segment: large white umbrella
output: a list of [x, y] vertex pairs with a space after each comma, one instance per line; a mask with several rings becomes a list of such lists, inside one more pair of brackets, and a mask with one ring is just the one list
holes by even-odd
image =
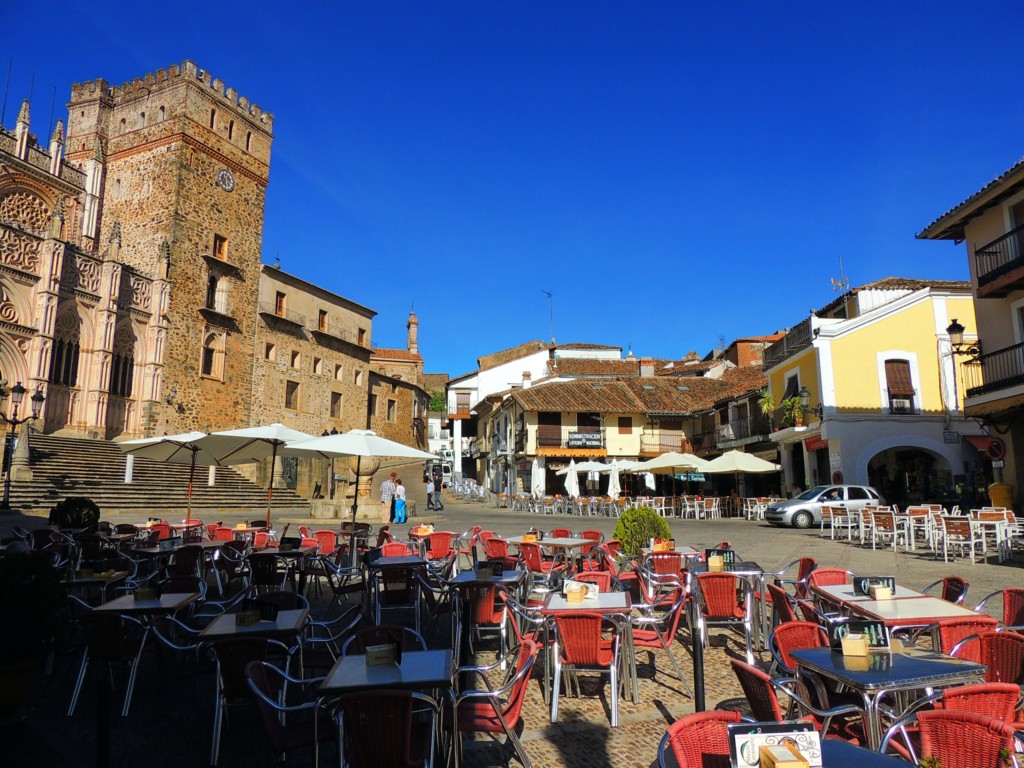
[[673, 495], [675, 495], [675, 475], [681, 471], [702, 472], [709, 462], [695, 455], [689, 453], [667, 452], [638, 465], [637, 470], [654, 474], [671, 474], [673, 478]]
[[194, 470], [197, 463], [205, 466], [219, 464], [216, 457], [204, 451], [198, 442], [208, 436], [203, 432], [196, 431], [174, 435], [139, 439], [120, 442], [118, 446], [124, 454], [163, 462], [186, 464], [190, 464], [189, 480], [187, 494], [188, 517], [191, 517], [191, 506]]
[[[281, 450], [281, 455], [292, 456], [317, 456], [325, 459], [357, 457], [356, 469], [357, 483], [359, 474], [361, 458], [410, 458], [427, 460], [437, 458], [433, 454], [381, 437], [371, 430], [354, 429], [346, 432], [308, 439], [303, 442], [290, 443]], [[353, 494], [352, 515], [353, 530], [357, 514], [358, 493]]]
[[570, 498], [578, 498], [580, 494], [579, 479], [577, 469], [573, 459], [571, 459], [568, 467], [568, 471], [566, 475], [565, 486], [567, 494]]
[[751, 454], [736, 450], [731, 450], [708, 462], [702, 471], [706, 473], [763, 473], [780, 471], [780, 466]]
[[609, 475], [609, 482], [607, 494], [613, 500], [617, 499], [621, 493], [619, 477], [619, 467], [617, 461], [613, 461], [607, 471]]
[[534, 498], [542, 498], [545, 494], [545, 480], [544, 473], [539, 465], [539, 461], [535, 458], [533, 461], [531, 471], [531, 493]]
[[273, 492], [274, 467], [279, 450], [290, 442], [312, 440], [312, 435], [275, 423], [269, 425], [216, 432], [212, 433], [197, 442], [203, 450], [216, 458], [218, 464], [242, 464], [259, 462], [269, 457], [271, 461], [270, 480], [268, 484], [266, 525], [269, 529], [271, 522], [271, 507]]

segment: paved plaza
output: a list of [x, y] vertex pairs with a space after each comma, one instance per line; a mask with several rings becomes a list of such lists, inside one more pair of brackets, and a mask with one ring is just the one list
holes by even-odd
[[[662, 653], [639, 653], [640, 702], [620, 701], [620, 727], [609, 727], [609, 688], [605, 677], [581, 674], [581, 697], [561, 697], [559, 723], [551, 725], [537, 670], [523, 710], [523, 742], [535, 766], [646, 768], [656, 763], [657, 744], [669, 722], [693, 710], [693, 703]], [[967, 603], [974, 604], [990, 591], [1021, 583], [1021, 555], [1006, 563], [943, 562], [925, 554], [875, 550], [819, 537], [817, 530], [773, 529], [765, 524], [743, 520], [695, 521], [669, 520], [675, 541], [700, 549], [728, 539], [745, 560], [751, 560], [772, 571], [808, 554], [823, 564], [875, 575], [894, 575], [899, 583], [917, 589], [946, 575], [959, 574], [972, 584]], [[212, 676], [181, 680], [171, 677], [153, 655], [142, 664], [132, 712], [126, 719], [110, 714], [111, 766], [196, 766], [208, 764], [212, 714]], [[69, 719], [65, 714], [80, 655], [69, 653], [58, 655], [51, 674], [40, 677], [28, 719], [4, 730], [2, 737], [17, 758], [6, 765], [86, 767], [95, 763], [97, 720], [94, 704], [96, 678], [91, 676], [77, 712]], [[426, 512], [423, 488], [413, 468], [406, 470], [411, 497], [419, 510], [398, 532], [420, 522], [433, 522], [438, 529], [462, 532], [478, 524], [504, 535], [521, 534], [530, 526], [599, 529], [609, 538], [615, 526], [614, 518], [545, 516], [496, 508], [493, 503], [460, 503], [446, 493], [444, 512]], [[238, 707], [231, 712], [223, 737], [221, 766], [272, 765], [262, 727], [251, 707]], [[743, 658], [742, 637], [728, 631], [714, 631], [706, 659], [707, 708], [742, 696], [728, 663], [729, 658]], [[487, 738], [467, 744], [467, 766], [503, 766], [512, 754]], [[692, 660], [685, 643], [672, 646], [677, 659], [692, 684]], [[310, 752], [290, 753], [287, 765], [312, 765]], [[496, 642], [478, 647], [480, 661], [493, 661]], [[124, 675], [116, 672], [115, 699], [124, 691]], [[275, 523], [306, 524], [312, 521], [284, 516]], [[326, 599], [314, 600], [314, 612], [326, 608]], [[4, 519], [0, 527], [9, 528], [11, 520]], [[237, 522], [228, 514], [225, 524]]]

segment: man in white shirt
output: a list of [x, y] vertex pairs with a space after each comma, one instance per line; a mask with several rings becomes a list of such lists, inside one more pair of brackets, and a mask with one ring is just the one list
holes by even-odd
[[427, 503], [426, 510], [433, 510], [434, 508], [433, 500], [434, 488], [435, 486], [432, 478], [428, 483], [426, 487]]

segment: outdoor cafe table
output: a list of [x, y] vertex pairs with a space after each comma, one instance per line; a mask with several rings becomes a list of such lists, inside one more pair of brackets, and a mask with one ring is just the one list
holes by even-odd
[[257, 636], [289, 640], [293, 640], [302, 630], [309, 612], [307, 608], [280, 610], [275, 621], [261, 620], [246, 626], [239, 626], [236, 622], [236, 614], [230, 613], [219, 615], [205, 628], [199, 633], [204, 640], [209, 640], [245, 636]]
[[506, 538], [507, 543], [518, 546], [524, 543], [535, 543], [543, 548], [566, 553], [566, 560], [570, 567], [570, 572], [575, 572], [575, 558], [571, 556], [573, 550], [596, 544], [597, 540], [577, 537], [551, 537], [539, 538], [532, 542], [525, 541], [523, 536]]
[[[850, 603], [862, 603], [872, 601], [871, 595], [856, 594], [853, 584], [844, 584], [840, 585], [816, 586], [811, 587], [811, 591], [826, 601], [836, 605], [841, 608], [848, 609]], [[928, 596], [920, 592], [901, 586], [897, 585], [892, 599], [920, 598]]]
[[646, 556], [652, 554], [673, 554], [671, 553], [680, 554], [685, 561], [701, 558], [703, 553], [689, 546], [684, 545], [682, 546], [677, 546], [673, 549], [667, 550], [655, 550], [649, 547], [641, 547], [641, 555]]
[[128, 571], [115, 571], [105, 577], [103, 573], [86, 576], [79, 575], [77, 572], [70, 578], [66, 577], [62, 579], [60, 583], [69, 589], [78, 589], [99, 588], [102, 603], [106, 601], [106, 590], [112, 584], [123, 580], [130, 575]]
[[977, 612], [934, 597], [924, 596], [900, 598], [885, 600], [874, 600], [850, 601], [847, 605], [850, 613], [870, 619], [883, 621], [887, 626], [913, 627], [926, 626], [940, 619], [979, 616]]
[[318, 703], [348, 693], [371, 690], [404, 689], [432, 692], [451, 689], [454, 670], [452, 649], [420, 651], [406, 651], [402, 653], [400, 664], [367, 665], [365, 655], [358, 654], [341, 656], [324, 679], [318, 690]]
[[[595, 598], [585, 599], [581, 602], [570, 603], [561, 592], [553, 591], [546, 595], [540, 614], [546, 618], [545, 627], [545, 648], [551, 648], [548, 637], [551, 623], [555, 615], [573, 612], [597, 613], [610, 616], [621, 622], [622, 642], [620, 653], [625, 654], [628, 660], [628, 664], [625, 669], [632, 701], [636, 702], [638, 698], [635, 661], [632, 643], [630, 616], [632, 609], [631, 595], [627, 592], [599, 592]], [[556, 648], [549, 653], [545, 653], [545, 701], [549, 701], [551, 682], [551, 653], [556, 653]], [[616, 690], [612, 695], [619, 695]]]
[[[880, 702], [887, 694], [916, 691], [928, 688], [941, 688], [968, 683], [983, 681], [987, 666], [974, 662], [920, 649], [907, 649], [897, 652], [873, 652], [867, 657], [848, 657], [827, 647], [792, 650], [791, 655], [796, 662], [798, 677], [809, 671], [836, 681], [857, 692], [862, 696], [869, 729], [868, 746], [872, 749], [878, 749], [882, 736]], [[869, 668], [861, 670], [857, 664], [866, 664]]]
[[909, 764], [906, 761], [865, 748], [840, 739], [821, 739], [821, 754], [823, 762], [823, 768], [908, 768]]
[[92, 609], [95, 612], [148, 615], [155, 614], [173, 614], [185, 607], [199, 600], [201, 596], [197, 591], [189, 593], [165, 593], [156, 598], [137, 600], [133, 594], [122, 595]]
[[[269, 546], [260, 553], [263, 554], [271, 554], [283, 558], [288, 561], [288, 577], [291, 582], [293, 590], [300, 594], [305, 594], [307, 577], [305, 570], [299, 567], [299, 561], [304, 557], [316, 553], [318, 547], [297, 547], [293, 549], [283, 549], [279, 546]], [[296, 587], [295, 578], [296, 570], [298, 574], [298, 582]]]

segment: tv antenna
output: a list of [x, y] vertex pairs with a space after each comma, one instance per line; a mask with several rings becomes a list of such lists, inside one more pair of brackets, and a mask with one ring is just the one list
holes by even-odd
[[834, 292], [841, 289], [845, 294], [849, 289], [849, 279], [845, 276], [843, 268], [842, 258], [840, 255], [839, 260], [839, 266], [840, 278], [829, 278]]
[[541, 289], [546, 296], [549, 302], [549, 319], [551, 339], [551, 344], [555, 344], [555, 340], [553, 320], [553, 293], [550, 291]]

